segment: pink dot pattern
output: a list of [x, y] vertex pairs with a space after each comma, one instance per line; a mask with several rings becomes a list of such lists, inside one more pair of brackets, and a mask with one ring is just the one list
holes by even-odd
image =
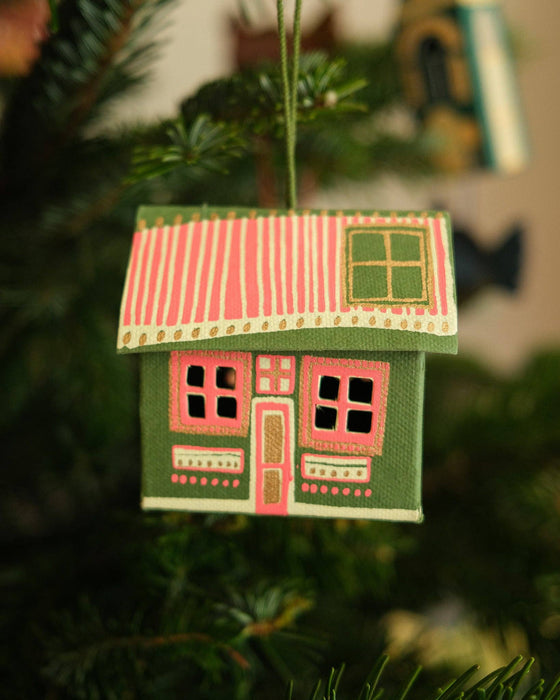
[[[327, 494], [329, 491], [329, 487], [324, 484], [319, 487], [315, 483], [311, 484], [304, 482], [301, 485], [301, 490], [305, 493], [309, 492], [314, 494], [320, 491], [321, 494]], [[330, 487], [330, 493], [335, 496], [341, 493], [346, 497], [352, 493], [350, 488], [346, 487], [341, 490], [336, 486]], [[354, 497], [360, 497], [364, 496], [367, 498], [371, 497], [372, 493], [372, 489], [361, 490], [363, 489], [356, 488], [353, 492]]]
[[[220, 480], [217, 478], [213, 478], [210, 482], [206, 476], [199, 478], [193, 475], [189, 477], [183, 474], [179, 475], [174, 472], [171, 476], [171, 483], [177, 483], [186, 484], [187, 482], [193, 485], [200, 483], [200, 485], [205, 486], [210, 483], [212, 486], [216, 486], [220, 484]], [[240, 487], [240, 479], [235, 479], [231, 483], [229, 479], [224, 479], [221, 483], [222, 486], [227, 488], [231, 485], [234, 489]]]

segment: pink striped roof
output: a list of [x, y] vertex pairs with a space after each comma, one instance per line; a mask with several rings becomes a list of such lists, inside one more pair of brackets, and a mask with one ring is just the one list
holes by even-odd
[[[339, 327], [390, 328], [409, 333], [427, 333], [448, 336], [456, 334], [456, 315], [450, 257], [449, 233], [445, 218], [415, 214], [373, 215], [308, 213], [296, 215], [283, 214], [248, 217], [225, 216], [171, 225], [164, 224], [138, 230], [134, 235], [121, 307], [118, 347], [132, 349], [170, 343], [183, 343], [219, 337], [307, 328], [335, 328]], [[429, 309], [403, 306], [387, 308], [381, 307], [347, 306], [344, 289], [344, 231], [349, 225], [372, 225], [426, 226], [430, 233], [431, 263], [433, 270], [433, 302]]]

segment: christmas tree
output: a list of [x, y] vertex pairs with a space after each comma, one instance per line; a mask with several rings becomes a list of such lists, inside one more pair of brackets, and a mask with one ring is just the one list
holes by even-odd
[[[3, 686], [7, 697], [379, 698], [420, 695], [436, 698], [558, 698], [560, 687], [552, 681], [559, 668], [558, 514], [560, 425], [560, 354], [541, 354], [517, 377], [505, 380], [464, 359], [431, 359], [427, 379], [424, 505], [429, 518], [421, 527], [383, 523], [141, 513], [138, 507], [140, 469], [136, 362], [114, 354], [116, 319], [135, 210], [140, 203], [272, 204], [286, 195], [284, 148], [286, 103], [280, 67], [268, 64], [215, 82], [186, 97], [176, 119], [115, 130], [103, 125], [105, 111], [142, 82], [153, 58], [155, 33], [168, 1], [65, 0], [56, 7], [57, 25], [36, 63], [5, 61], [0, 139], [0, 195], [2, 203], [1, 368], [5, 400], [0, 413], [6, 480], [1, 496], [2, 530], [6, 554], [3, 569]], [[294, 101], [300, 131], [294, 160], [300, 163], [300, 193], [306, 180], [316, 187], [340, 177], [368, 178], [387, 170], [404, 175], [433, 173], [428, 142], [419, 134], [404, 138], [380, 131], [373, 117], [403, 100], [390, 45], [344, 49], [333, 59], [321, 54], [302, 56]], [[15, 4], [0, 4], [0, 13], [15, 9]]]

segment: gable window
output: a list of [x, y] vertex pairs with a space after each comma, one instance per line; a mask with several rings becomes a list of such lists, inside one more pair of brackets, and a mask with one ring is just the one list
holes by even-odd
[[170, 363], [170, 428], [174, 431], [193, 433], [236, 435], [247, 435], [250, 399], [251, 373], [251, 355], [247, 353], [225, 352], [179, 352], [171, 352]]
[[346, 229], [346, 250], [347, 270], [346, 301], [348, 305], [383, 306], [405, 305], [429, 307], [433, 296], [432, 289], [433, 285], [428, 273], [430, 253], [428, 242], [428, 231], [427, 227], [378, 226], [374, 227], [358, 226]]
[[301, 390], [302, 417], [300, 433], [300, 444], [320, 450], [372, 455], [381, 454], [383, 441], [389, 373], [389, 363], [332, 358], [320, 358], [307, 356], [302, 359]]
[[274, 395], [285, 395], [292, 394], [294, 390], [295, 380], [295, 357], [291, 356], [267, 355], [258, 355], [256, 362], [256, 389], [257, 393]]

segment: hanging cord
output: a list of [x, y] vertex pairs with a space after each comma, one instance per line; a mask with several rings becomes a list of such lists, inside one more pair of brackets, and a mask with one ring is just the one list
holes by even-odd
[[277, 0], [277, 20], [280, 45], [280, 54], [284, 109], [287, 171], [287, 191], [286, 196], [288, 208], [292, 209], [296, 207], [297, 196], [296, 161], [295, 155], [297, 124], [297, 94], [299, 71], [299, 64], [301, 33], [301, 14], [302, 0], [296, 0], [293, 31], [293, 52], [292, 75], [289, 74], [287, 40], [284, 17], [284, 0]]

